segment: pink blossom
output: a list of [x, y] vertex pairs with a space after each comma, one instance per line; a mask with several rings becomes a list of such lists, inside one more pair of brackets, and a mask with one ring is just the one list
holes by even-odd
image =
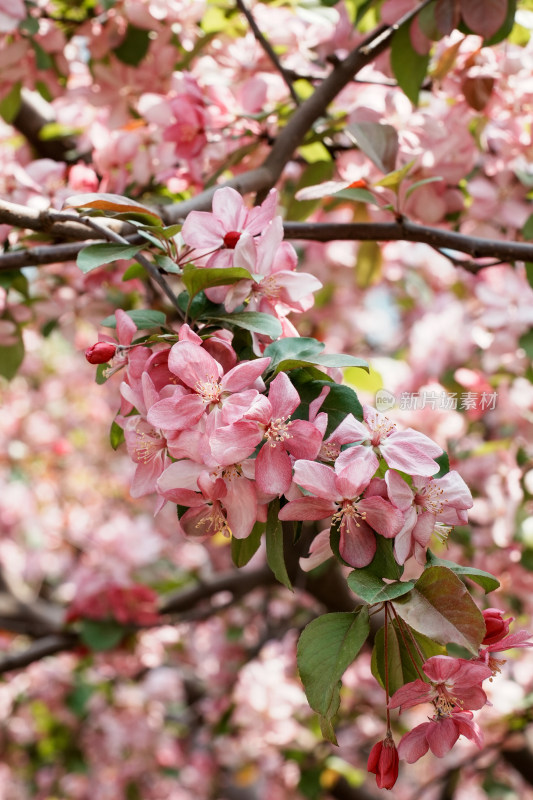
[[261, 205], [250, 209], [244, 203], [242, 196], [229, 186], [216, 190], [213, 196], [212, 212], [193, 211], [187, 216], [182, 229], [182, 235], [185, 243], [191, 247], [211, 253], [215, 251], [224, 251], [208, 262], [208, 266], [230, 266], [234, 260], [232, 252], [237, 246], [242, 235], [245, 231], [251, 236], [258, 236], [274, 217], [277, 200], [277, 192], [272, 189]]
[[470, 491], [460, 475], [455, 471], [451, 471], [441, 478], [413, 476], [412, 489], [395, 470], [388, 470], [385, 474], [388, 496], [391, 502], [404, 513], [404, 525], [396, 537], [394, 544], [395, 557], [399, 564], [404, 564], [407, 559], [413, 555], [419, 563], [424, 564], [426, 559], [426, 553], [432, 533], [437, 532], [446, 537], [451, 525], [465, 524], [467, 520], [466, 510], [472, 507], [473, 503]]
[[294, 482], [312, 494], [291, 501], [280, 510], [279, 518], [283, 520], [318, 520], [331, 516], [340, 526], [340, 554], [347, 563], [358, 568], [368, 565], [373, 559], [376, 549], [375, 532], [392, 539], [401, 527], [403, 519], [401, 512], [381, 497], [362, 497], [364, 491], [369, 484], [378, 466], [377, 457], [373, 454], [373, 461], [368, 458], [350, 459], [348, 464], [344, 463], [343, 454], [336, 460], [335, 469], [327, 465], [307, 460], [297, 460], [294, 466]]
[[510, 624], [514, 620], [513, 616], [506, 619], [503, 618], [504, 611], [496, 608], [489, 608], [482, 611], [486, 627], [486, 633], [481, 645], [491, 645], [496, 643], [508, 636]]
[[423, 665], [423, 669], [430, 682], [419, 679], [408, 683], [397, 690], [390, 699], [388, 707], [402, 710], [424, 702], [433, 702], [439, 713], [448, 714], [455, 708], [476, 710], [484, 706], [488, 700], [481, 686], [482, 681], [491, 677], [491, 670], [476, 660], [468, 660], [442, 655], [430, 657]]
[[270, 358], [262, 358], [240, 363], [224, 374], [222, 365], [199, 345], [188, 341], [180, 341], [172, 347], [168, 359], [169, 370], [177, 376], [186, 390], [178, 386], [172, 395], [157, 402], [149, 411], [148, 420], [155, 426], [164, 430], [182, 430], [193, 427], [205, 413], [213, 411], [220, 412], [225, 423], [229, 424], [243, 416], [258, 393], [257, 389], [252, 388], [270, 362]]
[[453, 710], [449, 715], [443, 716], [438, 714], [428, 721], [417, 726], [402, 737], [398, 746], [398, 754], [400, 759], [412, 764], [428, 752], [428, 748], [436, 757], [443, 758], [451, 749], [461, 734], [474, 742], [479, 749], [483, 745], [483, 736], [478, 724], [474, 722], [472, 712], [466, 711]]

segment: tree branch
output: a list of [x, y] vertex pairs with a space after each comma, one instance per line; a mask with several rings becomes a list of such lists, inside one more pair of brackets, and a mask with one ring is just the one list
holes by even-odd
[[280, 74], [287, 86], [291, 96], [296, 105], [300, 105], [300, 99], [295, 91], [288, 73], [283, 66], [273, 48], [263, 34], [256, 22], [251, 12], [247, 7], [244, 0], [236, 0], [236, 5], [246, 18], [251, 29], [257, 41], [273, 64], [276, 69]]
[[[405, 219], [388, 223], [336, 223], [284, 222], [285, 239], [320, 242], [341, 241], [408, 241], [428, 244], [455, 265], [475, 274], [481, 270], [494, 265], [494, 261], [487, 263], [477, 263], [457, 258], [444, 251], [462, 252], [474, 258], [490, 258], [504, 263], [518, 261], [533, 261], [533, 243], [483, 239], [444, 229], [425, 226]], [[0, 271], [74, 260], [82, 248], [86, 246], [86, 241], [36, 247], [32, 249], [16, 250], [0, 255]], [[41, 230], [41, 222], [38, 216], [26, 218], [26, 225], [35, 224], [35, 230]], [[120, 239], [125, 243], [137, 243], [143, 241], [137, 234]], [[2, 203], [0, 203], [0, 223], [6, 221]], [[85, 228], [85, 239], [91, 239], [94, 235]], [[60, 212], [55, 212], [54, 218], [56, 222], [61, 219]], [[63, 226], [72, 225], [64, 221]]]

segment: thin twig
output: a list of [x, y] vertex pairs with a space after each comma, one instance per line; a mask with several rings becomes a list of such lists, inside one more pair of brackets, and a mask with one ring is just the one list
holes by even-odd
[[257, 41], [282, 77], [287, 86], [291, 96], [296, 105], [300, 105], [300, 99], [294, 89], [291, 78], [281, 63], [273, 48], [260, 29], [255, 20], [251, 12], [247, 7], [244, 0], [236, 0], [236, 5], [245, 16], [252, 31]]

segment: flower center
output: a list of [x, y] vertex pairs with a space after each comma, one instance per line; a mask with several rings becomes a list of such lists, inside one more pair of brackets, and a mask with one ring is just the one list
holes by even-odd
[[287, 417], [283, 418], [279, 418], [271, 421], [264, 434], [271, 447], [275, 447], [277, 443], [283, 442], [285, 439], [292, 438], [292, 434], [289, 433], [289, 428], [291, 421], [287, 422]]
[[431, 513], [437, 515], [441, 513], [443, 509], [445, 501], [445, 498], [442, 497], [443, 493], [443, 489], [436, 485], [432, 480], [416, 494], [414, 500], [415, 504], [420, 506]]
[[340, 446], [334, 442], [324, 442], [321, 446], [319, 453], [319, 458], [323, 461], [327, 461], [334, 462], [340, 453]]
[[163, 449], [166, 445], [165, 439], [154, 429], [140, 433], [137, 427], [138, 439], [134, 448], [134, 460], [138, 463], [147, 464], [154, 458], [159, 451]]
[[196, 524], [196, 528], [202, 528], [204, 533], [210, 535], [222, 534], [226, 538], [231, 538], [231, 530], [228, 525], [227, 521], [218, 503], [216, 505], [212, 505], [210, 511], [201, 518]]
[[272, 299], [279, 297], [280, 291], [280, 287], [276, 278], [274, 275], [270, 275], [258, 283], [253, 285], [253, 290], [266, 297]]
[[366, 518], [366, 512], [358, 510], [357, 504], [360, 498], [356, 498], [353, 500], [342, 500], [342, 506], [338, 511], [333, 514], [332, 519], [334, 523], [343, 523], [347, 517], [352, 519], [356, 526], [360, 528], [360, 520], [364, 521]]
[[194, 387], [195, 392], [199, 395], [205, 404], [217, 403], [220, 401], [221, 393], [221, 388], [218, 379], [214, 376], [208, 376], [207, 380], [203, 381], [197, 381]]
[[230, 231], [225, 234], [223, 238], [224, 246], [229, 249], [235, 249], [236, 245], [239, 240], [241, 236], [241, 232], [235, 231]]
[[380, 421], [368, 426], [371, 432], [371, 443], [373, 447], [377, 447], [383, 439], [386, 439], [397, 427], [395, 423], [390, 421], [388, 418], [385, 418]]

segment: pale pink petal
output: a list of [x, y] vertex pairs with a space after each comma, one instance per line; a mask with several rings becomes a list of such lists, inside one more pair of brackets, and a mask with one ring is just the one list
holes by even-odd
[[389, 469], [385, 474], [385, 480], [387, 485], [389, 500], [396, 506], [404, 512], [413, 505], [414, 498], [414, 494], [411, 488], [406, 482], [396, 471]]
[[439, 471], [439, 465], [433, 460], [442, 454], [442, 449], [427, 436], [411, 429], [403, 431], [394, 431], [389, 437], [380, 441], [380, 450], [389, 467], [414, 475], [427, 476], [433, 475]]
[[203, 342], [200, 336], [193, 331], [187, 323], [181, 325], [179, 332], [179, 341], [187, 341], [193, 344], [201, 346]]
[[163, 472], [158, 481], [158, 491], [164, 493], [174, 489], [186, 489], [192, 491], [198, 492], [198, 478], [203, 471], [205, 471], [205, 466], [193, 462], [189, 460], [181, 460], [173, 463]]
[[249, 361], [240, 363], [223, 376], [221, 382], [221, 386], [224, 391], [237, 392], [252, 386], [256, 380], [260, 377], [272, 360], [268, 357], [264, 357]]
[[186, 341], [175, 343], [171, 349], [168, 360], [169, 369], [180, 378], [182, 382], [191, 388], [197, 390], [199, 385], [209, 382], [216, 383], [222, 375], [222, 368], [214, 358], [201, 347]]
[[217, 190], [213, 195], [212, 208], [213, 213], [217, 219], [221, 222], [225, 232], [234, 231], [241, 231], [244, 225], [249, 212], [245, 205], [242, 197], [237, 191], [230, 187], [224, 187]]
[[457, 509], [465, 510], [471, 508], [473, 504], [472, 496], [468, 487], [457, 471], [453, 470], [438, 480], [438, 486], [443, 490], [445, 503]]
[[195, 394], [188, 394], [176, 393], [171, 397], [162, 399], [152, 406], [147, 415], [148, 421], [157, 428], [164, 430], [182, 430], [193, 426], [201, 417], [205, 410], [205, 405], [199, 396]]
[[363, 441], [369, 438], [369, 433], [365, 425], [356, 419], [352, 414], [348, 414], [330, 436], [329, 439], [341, 445], [356, 442]]
[[517, 647], [529, 647], [533, 646], [533, 642], [527, 640], [531, 639], [532, 634], [526, 630], [522, 630], [509, 635], [503, 639], [496, 643], [490, 645], [485, 649], [489, 652], [499, 652]]
[[215, 217], [212, 213], [200, 211], [191, 211], [187, 216], [181, 231], [185, 243], [189, 246], [197, 249], [210, 251], [223, 245], [223, 238], [226, 230], [222, 222]]
[[[356, 447], [347, 450], [340, 454], [335, 463], [335, 470], [337, 473], [337, 486], [343, 497], [351, 499], [358, 497], [370, 483], [378, 467], [379, 463], [377, 458], [374, 453], [367, 448], [360, 448]], [[369, 455], [364, 451], [368, 451]], [[359, 451], [354, 453], [354, 450]]]
[[262, 439], [262, 432], [254, 421], [241, 420], [231, 425], [216, 429], [209, 437], [209, 445], [214, 461], [221, 466], [239, 463], [250, 456]]
[[261, 205], [250, 209], [248, 213], [247, 230], [253, 235], [259, 234], [263, 231], [270, 221], [274, 219], [277, 205], [278, 193], [276, 189], [271, 189], [269, 193]]
[[436, 519], [434, 515], [429, 512], [424, 512], [419, 514], [415, 525], [412, 531], [412, 539], [425, 549], [427, 549], [432, 534], [435, 529]]
[[326, 529], [315, 536], [311, 544], [309, 550], [309, 556], [300, 558], [299, 563], [301, 568], [304, 572], [308, 572], [326, 561], [334, 555], [330, 545], [330, 530]]
[[121, 309], [116, 309], [115, 313], [117, 337], [118, 341], [121, 345], [129, 345], [137, 331], [137, 327], [129, 315]]
[[320, 498], [331, 501], [344, 499], [337, 489], [335, 471], [327, 465], [309, 460], [297, 460], [294, 465], [294, 482], [306, 490]]

